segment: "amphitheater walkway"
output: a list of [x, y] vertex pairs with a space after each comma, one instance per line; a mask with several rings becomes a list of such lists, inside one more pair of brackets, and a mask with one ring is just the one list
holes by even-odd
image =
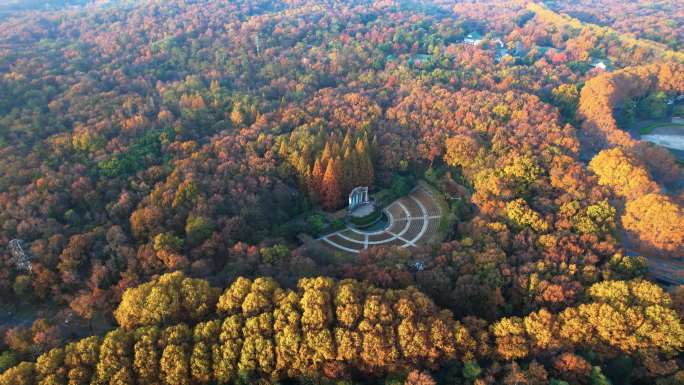
[[421, 243], [426, 243], [437, 233], [440, 219], [442, 215], [440, 208], [432, 192], [420, 185], [409, 194], [396, 200], [384, 209], [388, 219], [388, 225], [384, 230], [376, 231], [366, 231], [355, 229], [350, 227], [319, 238], [328, 248], [351, 253], [356, 253], [369, 247], [379, 245], [396, 246], [404, 248], [416, 246]]

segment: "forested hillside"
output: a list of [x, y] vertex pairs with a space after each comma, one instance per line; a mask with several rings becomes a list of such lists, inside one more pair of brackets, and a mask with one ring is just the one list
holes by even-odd
[[[683, 384], [684, 307], [684, 273], [680, 270], [665, 278], [648, 270], [654, 263], [677, 264], [684, 255], [684, 178], [681, 154], [638, 139], [633, 126], [675, 121], [684, 102], [683, 2], [603, 1], [599, 11], [590, 2], [330, 0], [151, 1], [139, 0], [16, 14], [0, 22], [0, 369], [0, 384], [219, 384], [235, 382], [436, 384]], [[440, 207], [431, 241], [392, 247], [368, 243], [357, 255], [320, 247], [318, 237], [346, 226], [340, 215], [354, 186], [365, 186], [386, 205], [423, 183]]]
[[89, 0], [2, 0], [0, 3], [0, 19], [6, 18], [14, 15], [18, 13], [34, 11], [35, 10], [54, 10], [72, 6], [81, 6], [87, 4]]
[[665, 44], [672, 49], [681, 51], [684, 37], [682, 27], [684, 20], [684, 12], [679, 3], [667, 1], [652, 1], [648, 2], [642, 1], [629, 2], [609, 1], [578, 1], [572, 2], [558, 1], [548, 2], [551, 7], [556, 10], [590, 23], [601, 25], [610, 26], [622, 32], [631, 33], [638, 37]]

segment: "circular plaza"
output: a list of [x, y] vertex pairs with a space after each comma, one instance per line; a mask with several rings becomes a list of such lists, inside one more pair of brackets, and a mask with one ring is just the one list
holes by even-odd
[[337, 251], [342, 251], [350, 253], [358, 253], [362, 250], [379, 245], [403, 247], [401, 248], [414, 247], [422, 243], [427, 243], [437, 233], [442, 213], [432, 192], [420, 185], [409, 194], [394, 201], [383, 210], [387, 218], [385, 227], [381, 229], [360, 229], [349, 226], [344, 229], [324, 236], [318, 239], [327, 247]]

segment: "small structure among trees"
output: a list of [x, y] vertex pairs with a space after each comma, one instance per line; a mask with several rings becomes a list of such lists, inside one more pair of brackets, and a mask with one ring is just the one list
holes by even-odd
[[8, 247], [14, 263], [19, 271], [31, 272], [32, 270], [31, 256], [25, 251], [26, 247], [24, 241], [19, 239], [14, 239], [9, 242]]
[[366, 227], [376, 223], [382, 216], [382, 212], [380, 207], [376, 205], [374, 201], [369, 198], [368, 190], [368, 186], [360, 186], [353, 188], [349, 195], [348, 217], [351, 224], [357, 227]]
[[349, 195], [349, 205], [348, 209], [351, 214], [356, 208], [366, 205], [370, 203], [368, 192], [368, 186], [360, 186], [354, 188]]
[[482, 41], [482, 35], [477, 32], [470, 32], [462, 41], [466, 44], [474, 46], [478, 46]]

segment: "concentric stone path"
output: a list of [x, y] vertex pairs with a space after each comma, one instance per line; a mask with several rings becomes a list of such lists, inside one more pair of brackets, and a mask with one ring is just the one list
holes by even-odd
[[384, 209], [389, 221], [387, 228], [379, 231], [364, 231], [349, 227], [322, 237], [318, 239], [331, 248], [351, 253], [357, 253], [361, 250], [377, 245], [398, 246], [403, 248], [416, 246], [429, 240], [437, 230], [442, 213], [431, 191], [422, 186], [415, 189], [408, 195], [398, 199]]

